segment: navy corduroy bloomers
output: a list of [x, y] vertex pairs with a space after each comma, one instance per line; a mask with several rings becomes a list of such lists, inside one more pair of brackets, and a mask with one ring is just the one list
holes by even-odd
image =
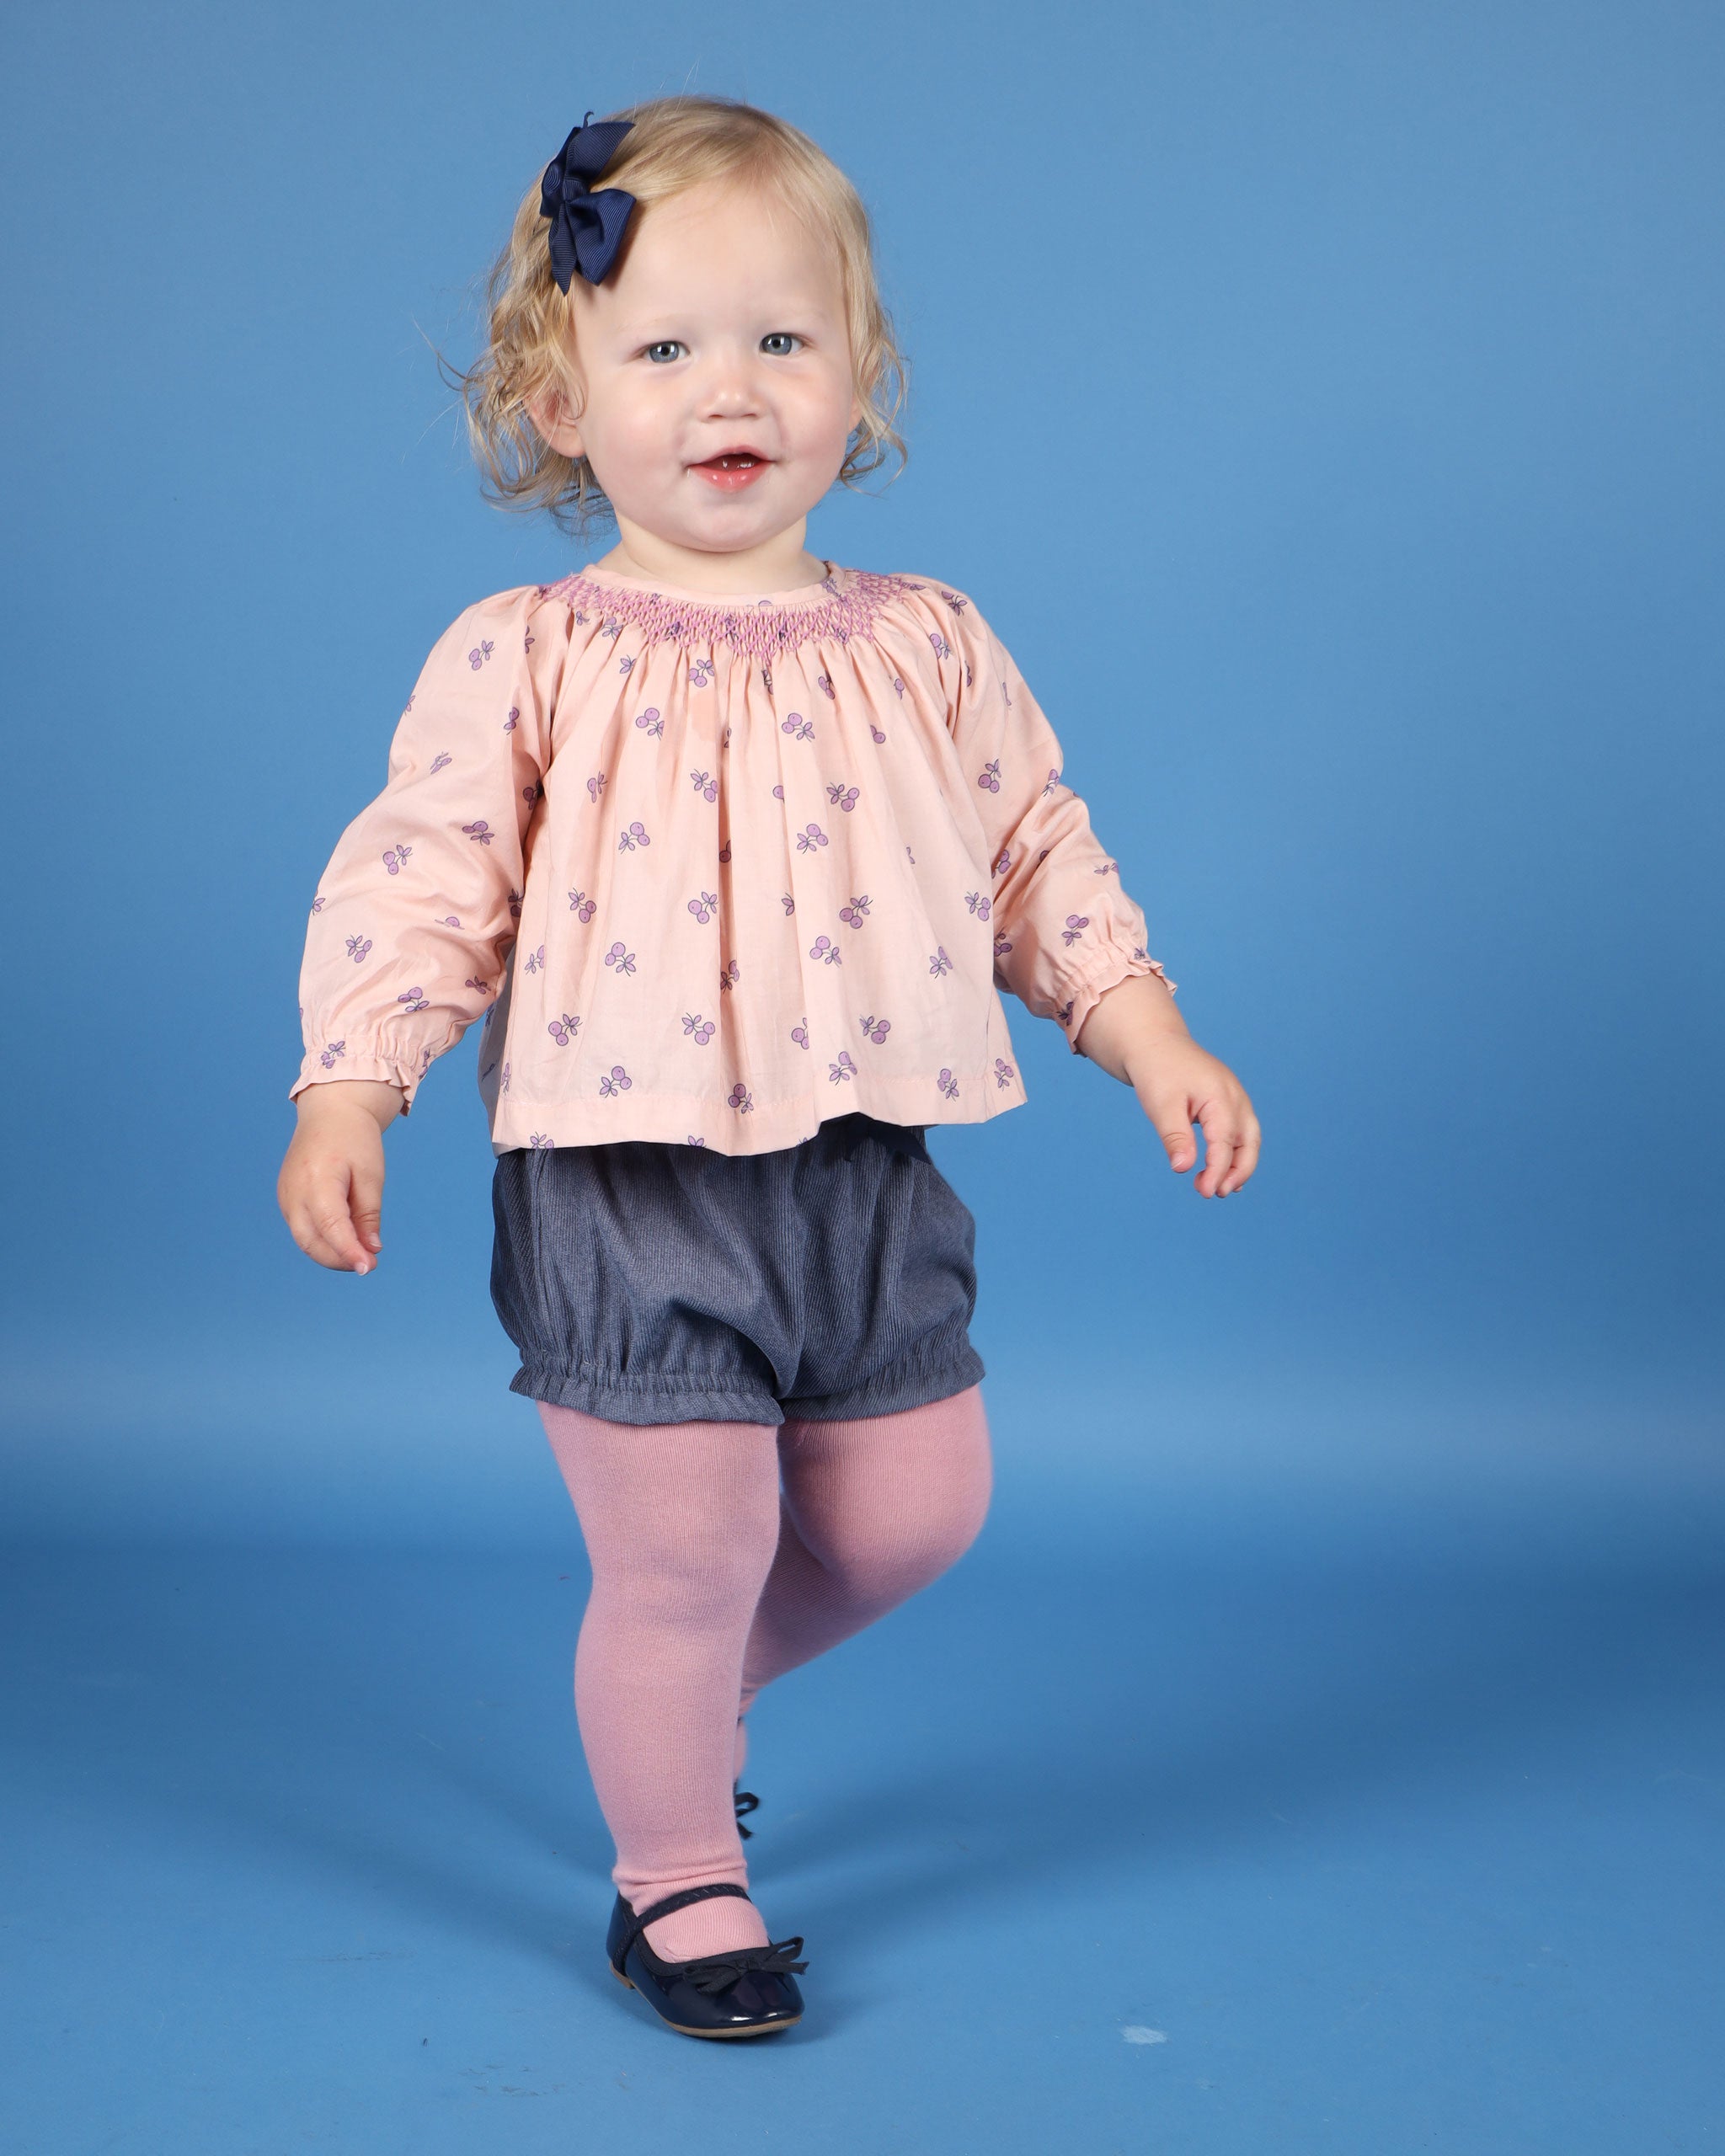
[[510, 1390], [617, 1422], [835, 1420], [887, 1414], [953, 1396], [985, 1374], [967, 1331], [976, 1301], [974, 1217], [930, 1158], [922, 1132], [854, 1113], [823, 1122], [814, 1134], [792, 1148], [734, 1157], [701, 1146], [642, 1141], [509, 1150], [498, 1156], [494, 1174], [493, 1304], [521, 1360]]

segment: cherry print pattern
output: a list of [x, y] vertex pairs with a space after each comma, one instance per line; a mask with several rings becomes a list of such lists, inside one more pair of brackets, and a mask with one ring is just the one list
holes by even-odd
[[[992, 926], [993, 988], [1017, 992], [1070, 1032], [1081, 1000], [1087, 1010], [1113, 979], [1096, 964], [1103, 947], [1130, 955], [1132, 969], [1166, 974], [1137, 935], [1121, 933], [1133, 910], [1118, 886], [1121, 866], [1064, 813], [1058, 826], [1038, 809], [1061, 791], [1060, 758], [1032, 699], [1013, 696], [1017, 674], [964, 595], [906, 578], [869, 579], [856, 571], [827, 578], [820, 605], [805, 608], [764, 602], [757, 608], [701, 607], [655, 593], [605, 591], [602, 608], [573, 602], [581, 579], [529, 589], [535, 606], [556, 595], [558, 629], [601, 620], [595, 635], [615, 645], [616, 675], [633, 682], [637, 696], [660, 682], [673, 693], [665, 702], [648, 702], [623, 719], [623, 753], [637, 755], [636, 772], [596, 771], [585, 780], [591, 806], [601, 805], [612, 776], [621, 776], [646, 807], [664, 797], [654, 786], [647, 744], [628, 750], [638, 733], [656, 742], [683, 731], [683, 713], [673, 708], [676, 695], [724, 689], [722, 646], [758, 664], [766, 695], [773, 695], [778, 653], [825, 642], [825, 664], [805, 659], [806, 680], [834, 707], [853, 691], [853, 675], [834, 666], [831, 656], [857, 638], [875, 646], [874, 615], [895, 608], [886, 664], [858, 649], [847, 662], [873, 677], [904, 705], [915, 686], [916, 714], [946, 708], [947, 728], [985, 802], [976, 807], [991, 841], [986, 879], [965, 881], [962, 857], [953, 851], [954, 826], [923, 821], [925, 848], [937, 865], [929, 888], [922, 889], [914, 846], [904, 846], [904, 867], [876, 868], [882, 934], [863, 941], [870, 956], [857, 985], [891, 989], [894, 981], [921, 1006], [899, 1008], [899, 1025], [872, 1012], [858, 1020], [861, 1043], [884, 1046], [891, 1038], [905, 1056], [926, 1054], [924, 1021], [938, 1008], [949, 1022], [969, 1020], [964, 996], [976, 992], [970, 944], [962, 940], [957, 962], [939, 941], [927, 957], [927, 980], [958, 976], [951, 1004], [936, 1004], [906, 976], [915, 964], [916, 942], [906, 948], [904, 929], [927, 921], [927, 932], [952, 931], [960, 898], [968, 917]], [[393, 888], [403, 904], [392, 911], [388, 897], [370, 922], [360, 920], [355, 880], [327, 880], [311, 902], [308, 960], [320, 935], [330, 956], [348, 959], [345, 979], [362, 969], [372, 984], [371, 1011], [406, 1021], [437, 1015], [439, 1030], [408, 1043], [367, 1027], [362, 988], [306, 997], [300, 1014], [309, 1035], [308, 1063], [323, 1075], [363, 1055], [362, 1070], [381, 1061], [405, 1072], [412, 1052], [422, 1069], [452, 1043], [444, 1013], [471, 1013], [489, 1033], [496, 1011], [505, 1007], [479, 952], [494, 962], [509, 946], [495, 942], [505, 910], [511, 923], [521, 920], [524, 892], [510, 884], [505, 899], [497, 886], [526, 867], [530, 825], [543, 803], [551, 806], [546, 783], [554, 705], [557, 727], [580, 738], [556, 688], [560, 667], [569, 679], [560, 644], [555, 655], [539, 661], [528, 696], [524, 671], [486, 714], [468, 715], [460, 698], [429, 703], [418, 685], [403, 714], [403, 725], [446, 732], [434, 757], [404, 731], [393, 772], [417, 776], [452, 775], [441, 815], [400, 789], [394, 776], [388, 789], [396, 828], [372, 819], [365, 858], [374, 893]], [[578, 1048], [584, 1021], [551, 1001], [553, 973], [570, 981], [579, 945], [560, 955], [558, 969], [551, 969], [543, 943], [521, 955], [517, 978], [521, 992], [510, 1022], [542, 1028], [559, 1049]], [[830, 873], [814, 864], [830, 855], [830, 869], [841, 875], [889, 852], [867, 819], [857, 819], [855, 845], [810, 820], [788, 829], [814, 885]], [[425, 897], [449, 887], [439, 853], [450, 857], [465, 844], [480, 856], [495, 855], [497, 879], [475, 896], [475, 873], [491, 878], [493, 870], [461, 871], [467, 905], [433, 919]], [[639, 1131], [641, 1109], [654, 1104], [660, 1073], [620, 1061], [594, 1075], [603, 1098], [614, 1101], [633, 1089], [634, 1104], [622, 1126], [626, 1134]], [[965, 1071], [942, 1063], [935, 1084], [945, 1101], [958, 1102], [967, 1075], [1001, 1092], [1017, 1087], [1018, 1068], [1009, 1055], [991, 1055]], [[485, 601], [484, 634], [478, 620], [438, 664], [478, 674], [495, 659], [497, 601]], [[717, 894], [701, 889], [682, 902], [696, 926], [718, 927], [723, 953], [727, 913], [734, 897], [745, 921], [761, 901], [742, 881], [726, 888], [724, 913]], [[918, 799], [911, 788], [928, 783], [921, 737], [912, 739], [907, 760], [879, 767], [892, 773], [891, 812]], [[840, 926], [857, 936], [877, 910], [868, 894], [846, 894], [826, 888], [815, 894], [814, 911], [834, 909]], [[841, 776], [817, 762], [809, 789], [820, 788], [833, 816], [853, 816], [863, 789], [851, 773]], [[871, 1078], [853, 1057], [852, 1046], [826, 1051], [829, 1083], [856, 1085], [865, 1108], [875, 1106], [867, 1090]], [[606, 878], [602, 871], [566, 894], [569, 910], [585, 926], [598, 926]], [[772, 712], [766, 723], [824, 760], [819, 728], [800, 712]], [[674, 942], [661, 954], [655, 937], [650, 975], [672, 993], [689, 996], [688, 976]], [[570, 1125], [526, 1134], [520, 1123], [508, 1124], [515, 1143], [582, 1142], [580, 1117], [567, 1106]], [[681, 1033], [701, 1049], [714, 1043], [718, 1028], [709, 1013], [690, 1008], [681, 1012]], [[1060, 970], [1059, 954], [1082, 942], [1089, 953], [1082, 995], [1068, 990]], [[616, 938], [601, 947], [607, 971], [618, 980], [638, 974], [638, 953]], [[768, 957], [739, 1017], [755, 1021], [754, 998], [776, 995], [785, 969]], [[648, 829], [638, 817], [618, 824], [617, 854], [644, 849], [653, 843]], [[839, 966], [845, 959], [837, 938], [826, 933], [806, 947], [814, 963]], [[698, 798], [716, 806], [720, 788], [715, 770], [691, 770], [687, 775]], [[750, 1088], [725, 1073], [728, 1104], [740, 1114], [756, 1111]], [[721, 997], [742, 987], [737, 959], [726, 957], [718, 977]], [[888, 737], [865, 702], [857, 714], [877, 748], [888, 745]], [[762, 1104], [777, 1139], [789, 1105], [775, 1094]], [[412, 942], [435, 928], [473, 938], [469, 946]], [[794, 1043], [813, 1054], [807, 1013], [795, 1024], [782, 1020]], [[671, 644], [669, 673], [647, 664], [654, 646]], [[715, 850], [718, 864], [733, 873], [733, 837], [727, 834]], [[674, 858], [685, 838], [681, 825], [658, 835]], [[594, 840], [579, 840], [567, 857], [591, 866]], [[798, 893], [781, 891], [782, 915], [788, 921], [798, 912]], [[931, 627], [927, 615], [936, 591], [948, 622]], [[728, 754], [735, 729], [727, 723], [719, 728], [720, 760]], [[531, 654], [540, 639], [523, 623], [520, 651]], [[729, 709], [738, 711], [739, 672], [729, 673]], [[770, 785], [772, 800], [784, 805], [789, 778]], [[510, 1064], [504, 1060], [499, 1096], [509, 1091]], [[499, 1065], [487, 1056], [481, 1060], [487, 1085]], [[1104, 892], [1082, 890], [1080, 878], [1109, 885]], [[686, 1134], [691, 1144], [713, 1142], [710, 1132]], [[627, 1057], [632, 1038], [625, 1032], [614, 1043]], [[906, 595], [927, 593], [919, 616]], [[1053, 852], [1058, 863], [1044, 877], [1039, 869]], [[617, 640], [633, 624], [628, 648]], [[1028, 765], [1044, 774], [1039, 788]], [[570, 661], [579, 654], [571, 632]]]

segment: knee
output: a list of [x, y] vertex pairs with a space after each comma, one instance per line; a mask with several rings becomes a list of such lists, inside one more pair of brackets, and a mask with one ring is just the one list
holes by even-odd
[[889, 1508], [828, 1523], [818, 1554], [825, 1567], [857, 1600], [890, 1607], [948, 1572], [975, 1543], [985, 1520], [990, 1498], [990, 1479], [985, 1470], [953, 1482], [941, 1480], [900, 1486]]

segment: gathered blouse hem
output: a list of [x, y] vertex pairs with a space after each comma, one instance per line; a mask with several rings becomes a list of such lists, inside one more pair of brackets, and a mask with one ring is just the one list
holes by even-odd
[[632, 1101], [627, 1093], [586, 1101], [531, 1102], [514, 1092], [498, 1100], [491, 1123], [494, 1155], [520, 1149], [596, 1145], [628, 1140], [705, 1145], [734, 1157], [788, 1149], [814, 1135], [824, 1121], [849, 1112], [862, 1112], [880, 1121], [911, 1128], [985, 1122], [1027, 1100], [1026, 1091], [1015, 1065], [1001, 1064], [943, 1073], [944, 1085], [922, 1078], [897, 1081], [878, 1076], [834, 1087], [830, 1096], [804, 1092], [775, 1102], [755, 1099], [743, 1110], [708, 1095], [681, 1095], [657, 1091]]

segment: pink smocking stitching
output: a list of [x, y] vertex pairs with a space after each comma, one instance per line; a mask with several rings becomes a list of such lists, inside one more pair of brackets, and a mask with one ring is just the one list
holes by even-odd
[[854, 635], [873, 640], [874, 616], [903, 592], [924, 589], [919, 582], [902, 575], [851, 570], [854, 589], [841, 594], [830, 576], [820, 587], [834, 594], [830, 599], [807, 606], [788, 606], [763, 600], [749, 608], [698, 604], [654, 592], [622, 589], [589, 579], [579, 572], [553, 584], [537, 587], [539, 597], [559, 600], [583, 615], [590, 607], [604, 633], [615, 634], [627, 623], [642, 630], [647, 643], [671, 642], [690, 648], [721, 643], [762, 664], [790, 648], [828, 639], [844, 644]]

